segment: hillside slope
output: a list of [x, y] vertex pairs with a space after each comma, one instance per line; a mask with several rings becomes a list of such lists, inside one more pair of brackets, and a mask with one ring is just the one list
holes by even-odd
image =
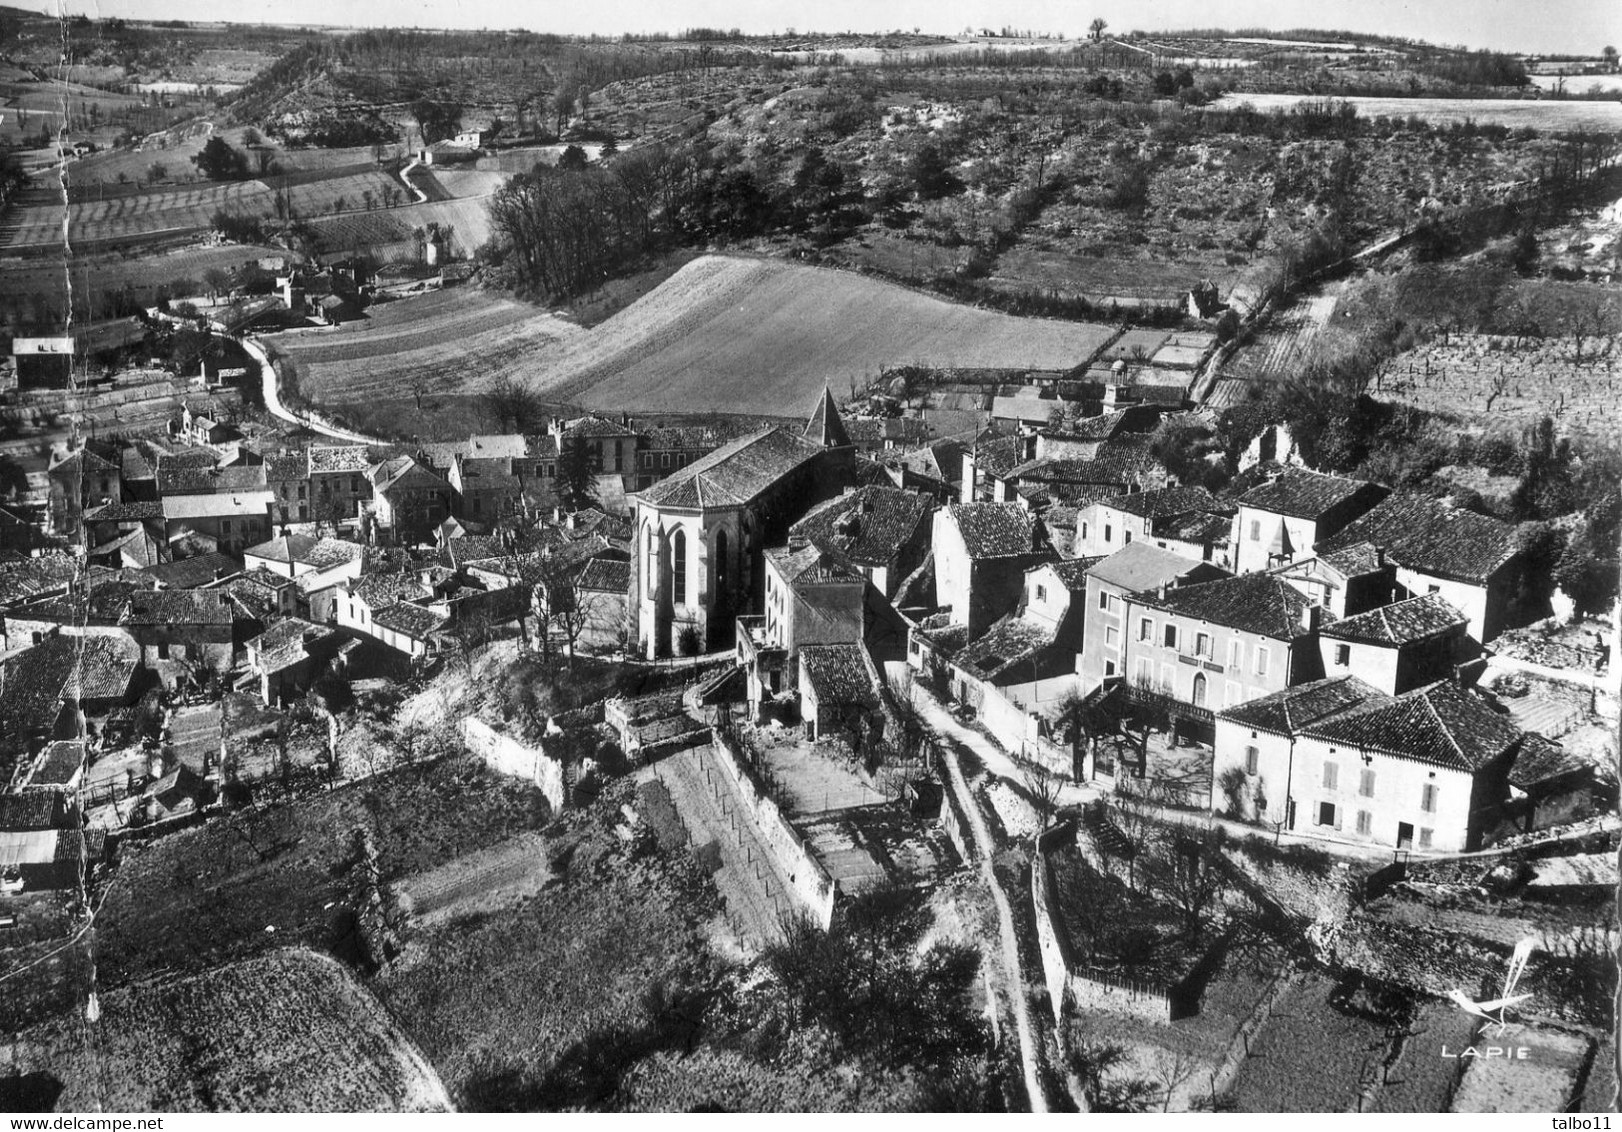
[[766, 415], [796, 415], [807, 409], [824, 383], [840, 388], [894, 364], [923, 363], [945, 366], [1070, 367], [1085, 361], [1112, 333], [1108, 326], [1021, 318], [958, 305], [860, 275], [775, 261], [711, 255], [693, 261], [648, 295], [591, 330], [568, 339], [560, 352], [526, 371], [548, 399], [569, 400], [594, 408], [660, 412], [716, 411]]

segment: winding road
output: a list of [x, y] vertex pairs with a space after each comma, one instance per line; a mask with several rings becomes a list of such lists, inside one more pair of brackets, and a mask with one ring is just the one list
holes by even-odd
[[284, 404], [280, 398], [277, 374], [265, 348], [253, 338], [246, 336], [236, 340], [260, 367], [263, 400], [268, 411], [276, 418], [338, 440], [360, 444], [380, 444], [386, 442], [376, 437], [330, 425], [309, 414], [298, 414]]

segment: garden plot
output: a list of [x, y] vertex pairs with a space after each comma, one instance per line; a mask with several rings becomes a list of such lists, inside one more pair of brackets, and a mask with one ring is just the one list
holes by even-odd
[[462, 856], [434, 869], [403, 880], [398, 887], [403, 907], [410, 911], [417, 927], [426, 927], [460, 916], [488, 913], [537, 894], [551, 877], [545, 850], [545, 840], [540, 834], [524, 834], [488, 849]]
[[1526, 1058], [1473, 1059], [1465, 1070], [1449, 1111], [1456, 1112], [1560, 1112], [1566, 1109], [1584, 1066], [1591, 1056], [1591, 1041], [1585, 1035], [1539, 1027], [1512, 1025], [1499, 1032], [1496, 1027], [1489, 1027], [1482, 1040], [1483, 1044], [1529, 1050]]
[[414, 230], [432, 223], [439, 225], [442, 232], [451, 230], [450, 253], [459, 256], [470, 256], [490, 239], [491, 233], [486, 200], [481, 197], [404, 205], [399, 207], [370, 211], [348, 212], [340, 216], [312, 218], [312, 224], [319, 234], [322, 248], [329, 252], [365, 250], [384, 258], [415, 251]]
[[1231, 1092], [1240, 1110], [1252, 1112], [1356, 1112], [1361, 1087], [1377, 1071], [1386, 1047], [1384, 1028], [1370, 1021], [1335, 1009], [1328, 1003], [1334, 981], [1316, 974], [1291, 985], [1273, 1005], [1269, 1016], [1249, 1043], [1249, 1055], [1241, 1064]]
[[1373, 1095], [1372, 1111], [1389, 1112], [1441, 1112], [1447, 1110], [1457, 1086], [1464, 1063], [1455, 1057], [1443, 1057], [1443, 1049], [1455, 1054], [1472, 1044], [1479, 1021], [1449, 1001], [1427, 1000], [1417, 1009], [1410, 1032], [1401, 1038], [1402, 1045], [1397, 1057], [1385, 1070], [1381, 1086]]
[[1338, 281], [1299, 298], [1290, 306], [1273, 314], [1264, 327], [1251, 341], [1236, 351], [1222, 367], [1221, 377], [1234, 381], [1271, 382], [1295, 377], [1308, 356], [1315, 338], [1330, 321], [1344, 286], [1344, 281]]
[[[74, 204], [70, 210], [67, 237], [71, 243], [117, 240], [168, 233], [200, 231], [209, 227], [215, 213], [222, 210], [240, 215], [261, 216], [271, 212], [271, 192], [262, 183], [250, 181], [225, 184], [202, 182], [189, 186], [165, 187], [103, 200], [87, 200]], [[63, 209], [60, 200], [53, 203], [30, 204], [13, 210], [0, 230], [0, 247], [61, 246]]]
[[773, 796], [781, 800], [791, 815], [804, 815], [887, 801], [883, 794], [868, 784], [851, 765], [820, 750], [817, 745], [804, 741], [790, 730], [774, 736], [769, 729], [756, 732], [760, 744], [759, 766], [772, 789]]
[[369, 993], [333, 958], [302, 949], [278, 951], [187, 978], [160, 978], [103, 995], [99, 1023], [88, 1027], [78, 1010], [21, 1033], [0, 1057], [7, 1070], [18, 1077], [32, 1075], [51, 1096], [38, 1098], [57, 1111], [448, 1111], [451, 1106], [437, 1075]]
[[1157, 367], [1190, 370], [1196, 367], [1200, 361], [1215, 344], [1216, 334], [1209, 332], [1185, 332], [1174, 333], [1150, 358], [1151, 364]]
[[1373, 393], [1378, 397], [1517, 431], [1549, 415], [1561, 434], [1614, 437], [1622, 395], [1622, 358], [1607, 339], [1518, 339], [1506, 336], [1456, 334], [1399, 355], [1380, 368]]

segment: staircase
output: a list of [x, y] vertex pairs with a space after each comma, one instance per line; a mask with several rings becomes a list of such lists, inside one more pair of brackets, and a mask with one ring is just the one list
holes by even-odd
[[1109, 818], [1105, 808], [1101, 803], [1083, 807], [1082, 824], [1101, 852], [1106, 855], [1121, 858], [1129, 858], [1134, 855], [1132, 843], [1126, 836]]

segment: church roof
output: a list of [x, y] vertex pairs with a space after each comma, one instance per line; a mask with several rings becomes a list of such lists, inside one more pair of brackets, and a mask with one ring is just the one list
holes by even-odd
[[678, 508], [697, 508], [741, 505], [749, 502], [823, 451], [823, 445], [779, 427], [772, 427], [732, 441], [639, 493], [639, 499], [655, 506]]
[[839, 447], [851, 445], [851, 441], [829, 388], [825, 385], [823, 393], [804, 430], [803, 436], [823, 447]]

